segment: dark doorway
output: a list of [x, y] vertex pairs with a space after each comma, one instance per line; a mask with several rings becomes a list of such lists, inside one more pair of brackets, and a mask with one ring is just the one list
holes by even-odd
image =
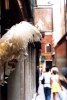
[[52, 61], [46, 61], [46, 67], [49, 67], [51, 70], [52, 66]]
[[7, 100], [7, 84], [4, 84], [4, 86], [1, 86], [1, 100]]

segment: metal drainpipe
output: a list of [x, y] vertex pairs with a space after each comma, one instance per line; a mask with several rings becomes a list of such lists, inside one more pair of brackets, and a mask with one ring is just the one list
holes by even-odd
[[34, 0], [32, 0], [31, 4], [32, 8], [32, 17], [34, 14]]
[[24, 100], [25, 100], [25, 58], [24, 60]]
[[5, 80], [5, 67], [6, 63], [4, 63], [4, 82]]

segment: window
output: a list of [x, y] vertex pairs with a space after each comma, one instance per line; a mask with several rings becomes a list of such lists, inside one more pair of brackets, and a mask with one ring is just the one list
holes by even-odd
[[46, 44], [46, 52], [51, 52], [51, 44]]

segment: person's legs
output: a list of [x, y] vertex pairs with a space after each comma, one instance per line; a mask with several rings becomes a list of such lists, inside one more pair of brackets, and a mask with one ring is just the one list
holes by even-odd
[[56, 91], [54, 94], [53, 92], [53, 100], [58, 100], [59, 99], [59, 95]]
[[55, 93], [53, 93], [53, 100], [55, 100]]
[[59, 98], [59, 93], [57, 91], [55, 94], [55, 100], [58, 100]]
[[51, 88], [47, 88], [47, 100], [50, 100], [51, 98]]
[[38, 97], [39, 93], [38, 92], [39, 84], [36, 84], [36, 94]]
[[39, 84], [37, 82], [36, 87], [36, 93], [38, 93]]
[[51, 89], [47, 87], [44, 88], [45, 100], [50, 100], [51, 98]]
[[44, 91], [45, 100], [47, 100], [47, 90], [45, 86]]

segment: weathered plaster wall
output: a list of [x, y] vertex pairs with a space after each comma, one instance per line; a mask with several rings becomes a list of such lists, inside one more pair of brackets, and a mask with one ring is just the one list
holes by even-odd
[[20, 100], [20, 65], [17, 65], [16, 68], [16, 70], [12, 72], [10, 76], [9, 75], [8, 86], [8, 100]]
[[64, 42], [57, 46], [55, 50], [56, 54], [55, 57], [56, 55], [56, 65], [59, 69], [61, 73], [62, 68], [67, 66], [67, 54], [66, 45], [66, 41], [64, 41]]
[[25, 60], [25, 100], [31, 100], [33, 95], [34, 94], [36, 89], [35, 86], [36, 86], [35, 83], [36, 83], [35, 80], [35, 66], [36, 68], [35, 61], [35, 50], [34, 50], [30, 48], [29, 47], [30, 54], [29, 52], [28, 59]]
[[12, 73], [9, 78], [8, 83], [8, 100], [31, 100], [33, 95], [34, 94], [36, 90], [36, 87], [35, 82], [36, 84], [35, 79], [35, 66], [36, 68], [35, 59], [36, 61], [35, 57], [36, 59], [35, 54], [35, 50], [30, 47], [29, 49], [29, 53], [27, 58], [26, 59], [22, 59], [24, 58], [22, 57], [16, 67], [16, 70], [12, 72]]

